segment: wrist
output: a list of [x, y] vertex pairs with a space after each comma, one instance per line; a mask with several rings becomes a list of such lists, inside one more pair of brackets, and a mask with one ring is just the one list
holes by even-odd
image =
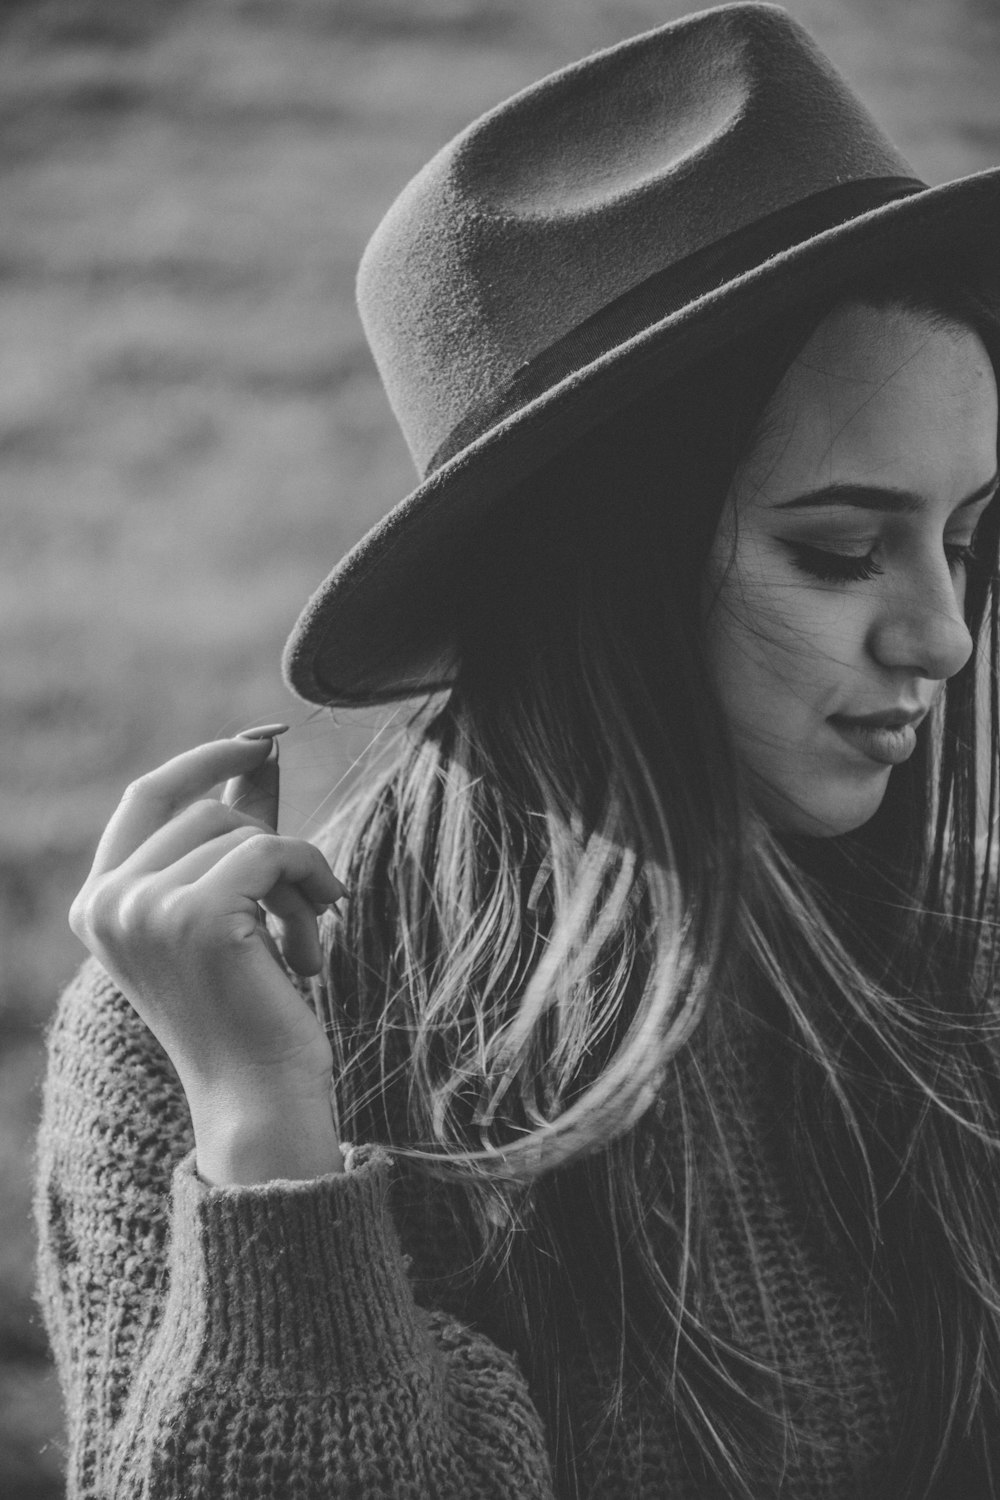
[[301, 1181], [341, 1172], [345, 1169], [330, 1101], [299, 1103], [258, 1100], [237, 1103], [219, 1100], [197, 1111], [192, 1110], [198, 1176], [212, 1185], [252, 1185], [279, 1179]]

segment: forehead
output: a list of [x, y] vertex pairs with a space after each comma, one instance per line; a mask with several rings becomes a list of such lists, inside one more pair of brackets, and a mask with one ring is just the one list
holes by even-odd
[[969, 329], [938, 323], [926, 315], [898, 308], [878, 309], [859, 304], [844, 304], [822, 321], [785, 375], [765, 414], [758, 439], [743, 462], [738, 490], [741, 502], [778, 503], [796, 491], [828, 483], [886, 484], [951, 500], [968, 493], [995, 472], [997, 439], [997, 389], [991, 362], [981, 339]]

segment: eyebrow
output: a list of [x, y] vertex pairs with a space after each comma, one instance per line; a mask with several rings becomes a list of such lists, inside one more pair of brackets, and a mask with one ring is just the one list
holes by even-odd
[[[836, 483], [801, 494], [775, 506], [774, 510], [801, 509], [825, 506], [841, 506], [892, 513], [911, 514], [921, 509], [923, 502], [916, 493], [895, 487]], [[990, 497], [1000, 485], [1000, 471], [986, 483], [959, 503], [956, 510], [974, 505]]]

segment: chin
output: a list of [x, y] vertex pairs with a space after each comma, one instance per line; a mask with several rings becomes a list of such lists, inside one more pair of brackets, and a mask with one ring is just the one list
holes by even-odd
[[861, 792], [856, 786], [839, 792], [833, 788], [824, 788], [820, 794], [813, 788], [798, 788], [781, 791], [771, 786], [761, 790], [756, 798], [758, 809], [769, 826], [777, 832], [816, 838], [833, 838], [856, 831], [870, 821], [878, 811], [884, 799], [889, 778], [888, 771], [877, 786], [867, 787]]

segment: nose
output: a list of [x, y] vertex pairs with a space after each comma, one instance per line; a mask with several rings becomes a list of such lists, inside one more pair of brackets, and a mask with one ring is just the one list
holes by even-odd
[[883, 598], [883, 608], [872, 629], [870, 643], [872, 653], [883, 666], [905, 670], [917, 676], [940, 681], [954, 676], [968, 661], [973, 649], [972, 638], [964, 617], [964, 583], [962, 574], [953, 574], [942, 556], [932, 568], [921, 569], [899, 586], [887, 591]]

